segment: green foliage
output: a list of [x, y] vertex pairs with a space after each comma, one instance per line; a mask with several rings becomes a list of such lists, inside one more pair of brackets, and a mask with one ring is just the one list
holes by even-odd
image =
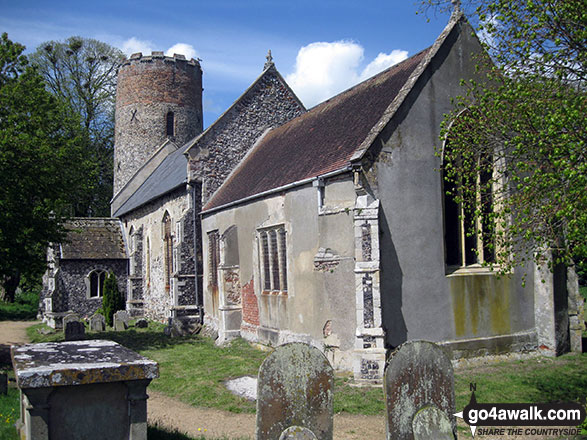
[[42, 78], [28, 64], [26, 57], [21, 54], [25, 47], [10, 41], [4, 33], [0, 41], [0, 262], [0, 283], [5, 287], [5, 299], [12, 302], [21, 277], [32, 279], [44, 271], [44, 254], [48, 243], [62, 240], [64, 234], [61, 226], [68, 213], [68, 208], [84, 189], [80, 184], [87, 170], [78, 121], [70, 115], [66, 107], [46, 90]]
[[118, 288], [118, 285], [116, 277], [111, 271], [107, 276], [104, 282], [104, 292], [102, 306], [107, 325], [113, 326], [113, 316], [117, 311], [125, 309], [124, 299]]
[[[543, 263], [546, 249], [554, 250], [554, 263], [570, 264], [587, 259], [587, 135], [587, 95], [585, 87], [587, 76], [587, 15], [584, 1], [532, 0], [473, 0], [464, 2], [462, 6], [476, 28], [491, 58], [484, 56], [477, 57], [479, 72], [477, 80], [463, 82], [465, 93], [456, 100], [456, 109], [447, 117], [442, 135], [450, 147], [444, 149], [444, 167], [461, 206], [476, 219], [467, 232], [470, 236], [482, 233], [495, 254], [495, 261], [504, 273], [531, 258]], [[450, 2], [442, 0], [424, 1], [424, 8], [448, 6]], [[482, 181], [486, 188], [480, 188], [478, 178], [481, 174], [491, 177]]]
[[72, 113], [79, 116], [82, 130], [84, 134], [86, 159], [91, 163], [91, 170], [86, 176], [85, 182], [87, 189], [83, 197], [78, 198], [74, 207], [75, 215], [86, 216], [109, 216], [109, 203], [112, 193], [114, 118], [117, 67], [125, 57], [120, 50], [100, 41], [75, 36], [62, 41], [49, 41], [41, 44], [31, 56], [31, 62], [42, 76], [50, 92], [67, 104]]
[[13, 320], [32, 320], [36, 319], [39, 301], [39, 292], [24, 292], [15, 296], [15, 301], [11, 303], [0, 301], [0, 321]]

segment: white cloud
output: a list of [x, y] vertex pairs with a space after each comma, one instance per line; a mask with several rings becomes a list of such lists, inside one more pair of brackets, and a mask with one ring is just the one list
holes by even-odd
[[[131, 38], [123, 42], [121, 46], [122, 51], [128, 56], [132, 55], [134, 53], [140, 52], [144, 55], [150, 55], [153, 50], [161, 50], [153, 42], [146, 40], [140, 40], [135, 37], [131, 37]], [[176, 43], [165, 51], [165, 55], [172, 56], [175, 54], [183, 54], [188, 60], [192, 58], [197, 58], [197, 53], [193, 46], [183, 43]]]
[[357, 70], [364, 56], [364, 51], [362, 47], [354, 42], [344, 41], [332, 42], [315, 42], [301, 48], [296, 58], [295, 71], [286, 77], [287, 81], [302, 101], [310, 107], [342, 91], [356, 83], [358, 79]]
[[140, 52], [144, 55], [150, 55], [153, 50], [153, 43], [149, 41], [140, 40], [132, 36], [131, 38], [123, 42], [121, 48], [124, 53], [128, 56], [132, 55], [134, 53]]
[[175, 54], [181, 54], [185, 56], [189, 60], [193, 58], [198, 58], [197, 53], [193, 46], [185, 43], [177, 43], [171, 47], [166, 51], [165, 50], [165, 55], [169, 56], [173, 56]]
[[367, 78], [407, 58], [407, 51], [395, 50], [388, 54], [381, 53], [361, 71], [360, 66], [364, 59], [364, 50], [362, 46], [352, 41], [339, 41], [335, 42], [315, 42], [301, 48], [296, 58], [295, 71], [285, 77], [287, 81], [306, 106], [310, 107], [331, 97]]
[[404, 50], [397, 50], [397, 49], [388, 54], [383, 53], [379, 53], [377, 57], [367, 65], [360, 75], [361, 80], [364, 80], [404, 60], [408, 58], [408, 52]]

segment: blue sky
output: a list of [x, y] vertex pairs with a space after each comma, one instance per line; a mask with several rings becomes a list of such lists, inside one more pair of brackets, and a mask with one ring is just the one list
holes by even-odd
[[201, 58], [204, 75], [204, 118], [206, 126], [212, 123], [255, 79], [262, 71], [267, 50], [271, 49], [276, 66], [308, 108], [349, 87], [382, 69], [431, 45], [447, 23], [448, 15], [429, 15], [430, 21], [421, 15], [416, 15], [417, 7], [415, 0], [360, 1], [342, 0], [300, 0], [296, 1], [264, 0], [203, 1], [198, 0], [156, 1], [54, 1], [0, 0], [0, 32], [7, 32], [10, 39], [24, 44], [30, 52], [46, 40], [61, 40], [74, 35], [99, 39], [122, 49], [128, 54], [135, 51], [167, 50]]

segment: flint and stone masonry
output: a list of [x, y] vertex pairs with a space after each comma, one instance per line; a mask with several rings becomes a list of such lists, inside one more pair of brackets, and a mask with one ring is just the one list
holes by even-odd
[[114, 177], [114, 194], [116, 195], [163, 142], [168, 138], [178, 145], [182, 145], [200, 133], [203, 127], [202, 110], [202, 72], [199, 62], [193, 59], [187, 61], [183, 55], [164, 56], [163, 52], [153, 52], [150, 56], [139, 53], [133, 55], [123, 63], [118, 72], [116, 106]]
[[68, 440], [98, 440], [106, 438], [113, 440], [147, 440], [147, 398], [146, 389], [151, 380], [158, 377], [158, 364], [112, 341], [92, 340], [59, 343], [46, 343], [12, 347], [12, 358], [17, 384], [21, 392], [21, 409], [20, 428], [21, 438], [28, 440], [47, 440], [51, 439]]

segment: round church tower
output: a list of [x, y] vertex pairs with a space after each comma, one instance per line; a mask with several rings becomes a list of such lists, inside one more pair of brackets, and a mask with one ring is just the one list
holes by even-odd
[[118, 193], [130, 179], [163, 143], [167, 138], [180, 146], [201, 132], [203, 127], [202, 110], [202, 72], [199, 62], [193, 59], [187, 61], [183, 55], [166, 56], [161, 52], [152, 52], [151, 56], [144, 56], [140, 53], [134, 54], [120, 66], [118, 74], [116, 104], [114, 166], [114, 196]]

